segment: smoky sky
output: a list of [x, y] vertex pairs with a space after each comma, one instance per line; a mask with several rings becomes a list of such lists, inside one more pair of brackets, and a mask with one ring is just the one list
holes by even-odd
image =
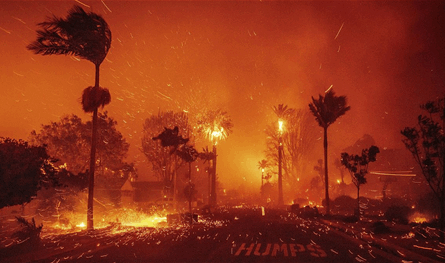
[[[64, 114], [76, 114], [86, 121], [91, 117], [82, 111], [79, 101], [82, 90], [94, 83], [94, 67], [92, 63], [72, 57], [34, 55], [24, 47], [36, 38], [37, 23], [44, 21], [48, 16], [66, 16], [68, 10], [75, 4], [83, 3], [85, 10], [101, 14], [109, 24], [113, 37], [111, 50], [101, 67], [101, 85], [111, 90], [112, 103], [104, 108], [118, 123], [117, 127], [132, 146], [126, 161], [135, 162], [142, 178], [151, 172], [140, 150], [143, 120], [159, 111], [187, 111], [191, 118], [203, 110], [222, 108], [233, 118], [234, 130], [227, 140], [219, 144], [218, 178], [228, 187], [237, 187], [242, 184], [259, 187], [261, 178], [256, 164], [264, 158], [266, 125], [277, 120], [271, 108], [279, 103], [294, 108], [307, 109], [312, 96], [316, 97], [332, 86], [337, 95], [347, 95], [351, 110], [329, 128], [330, 157], [338, 157], [341, 150], [351, 145], [365, 134], [370, 134], [381, 148], [402, 148], [400, 130], [407, 126], [413, 126], [420, 111], [419, 104], [444, 96], [445, 70], [445, 49], [444, 45], [445, 3], [438, 1], [354, 2], [344, 1], [113, 1], [1, 1], [0, 6], [0, 136], [27, 139], [30, 132], [51, 121], [58, 121]], [[322, 139], [316, 145], [311, 168], [322, 155]], [[316, 130], [322, 137], [321, 128]]]

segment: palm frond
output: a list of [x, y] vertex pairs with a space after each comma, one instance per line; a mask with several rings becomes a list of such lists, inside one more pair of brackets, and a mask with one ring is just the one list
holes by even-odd
[[320, 126], [326, 128], [328, 127], [349, 110], [350, 110], [350, 106], [347, 106], [347, 100], [346, 96], [336, 96], [332, 88], [324, 95], [326, 96], [319, 95], [319, 99], [312, 98], [312, 103], [309, 104], [309, 108], [313, 115], [315, 116], [316, 120]]
[[208, 111], [204, 114], [199, 117], [197, 123], [197, 129], [198, 133], [202, 135], [211, 141], [222, 140], [226, 139], [231, 132], [233, 127], [233, 123], [231, 119], [225, 111], [219, 110], [212, 110]]
[[277, 117], [281, 119], [285, 119], [286, 118], [295, 111], [291, 108], [288, 108], [288, 106], [283, 104], [280, 104], [276, 106], [273, 106], [273, 110]]
[[73, 55], [90, 61], [99, 66], [105, 58], [111, 46], [111, 32], [107, 23], [100, 15], [93, 13], [87, 13], [79, 6], [74, 6], [69, 12], [66, 19], [54, 17], [47, 18], [47, 21], [37, 24], [42, 28], [37, 33], [37, 39], [26, 47], [37, 54], [48, 55]]

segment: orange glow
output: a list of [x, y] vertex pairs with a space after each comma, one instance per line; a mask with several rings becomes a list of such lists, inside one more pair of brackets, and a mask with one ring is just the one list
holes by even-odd
[[[117, 122], [117, 128], [131, 146], [125, 161], [135, 164], [141, 180], [151, 180], [153, 172], [145, 157], [140, 151], [142, 128], [145, 119], [159, 111], [185, 111], [192, 122], [194, 117], [208, 109], [222, 108], [232, 117], [234, 128], [227, 143], [219, 144], [224, 138], [224, 130], [210, 131], [213, 144], [218, 144], [218, 172], [221, 183], [229, 189], [238, 189], [244, 182], [238, 168], [250, 159], [260, 160], [265, 149], [264, 128], [270, 124], [277, 126], [277, 118], [270, 111], [271, 106], [283, 103], [293, 108], [307, 110], [312, 96], [316, 97], [332, 87], [338, 94], [347, 96], [351, 109], [329, 132], [329, 149], [345, 149], [364, 134], [371, 134], [379, 146], [391, 149], [403, 149], [399, 130], [411, 124], [417, 116], [420, 104], [443, 94], [441, 82], [445, 73], [443, 66], [442, 26], [445, 22], [437, 1], [417, 3], [393, 2], [389, 4], [371, 1], [359, 6], [353, 1], [264, 1], [217, 1], [178, 1], [173, 4], [169, 1], [90, 1], [91, 5], [84, 10], [100, 14], [109, 24], [113, 36], [111, 49], [101, 66], [100, 79], [101, 85], [111, 91], [111, 103], [104, 108]], [[83, 112], [79, 100], [82, 90], [94, 83], [94, 67], [90, 62], [72, 56], [43, 56], [34, 54], [25, 48], [36, 36], [37, 25], [49, 15], [64, 17], [76, 1], [5, 1], [0, 10], [0, 48], [2, 52], [0, 106], [0, 136], [25, 140], [42, 125], [58, 121], [62, 115], [73, 114], [88, 122], [92, 116]], [[310, 171], [323, 152], [321, 140], [304, 162]], [[257, 189], [262, 182], [257, 170], [251, 169], [244, 174], [251, 189]], [[278, 127], [282, 133], [291, 124], [281, 122]], [[322, 136], [314, 119], [313, 133]], [[205, 147], [207, 142], [199, 141], [196, 148]]]
[[425, 223], [430, 221], [431, 220], [427, 215], [417, 212], [415, 212], [410, 218], [410, 222], [419, 223]]
[[278, 129], [281, 134], [283, 131], [283, 120], [280, 119], [278, 122]]
[[76, 227], [81, 228], [86, 228], [86, 226], [84, 222], [79, 223], [81, 224], [76, 225]]

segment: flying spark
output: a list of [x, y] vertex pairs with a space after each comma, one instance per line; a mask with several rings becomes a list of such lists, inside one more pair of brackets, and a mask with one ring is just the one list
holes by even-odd
[[11, 34], [11, 32], [1, 27], [0, 28], [0, 29], [7, 33], [7, 34]]
[[90, 8], [90, 6], [78, 0], [76, 0], [74, 1], [86, 7]]
[[107, 6], [103, 0], [101, 0], [102, 3], [107, 9], [110, 13], [112, 12], [110, 8]]
[[339, 30], [338, 31], [338, 32], [334, 39], [338, 39], [337, 38], [340, 33], [340, 32], [342, 29], [344, 25], [344, 24], [343, 22]]

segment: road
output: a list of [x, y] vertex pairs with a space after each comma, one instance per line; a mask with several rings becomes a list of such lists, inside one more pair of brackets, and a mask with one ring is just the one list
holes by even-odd
[[117, 227], [110, 229], [96, 230], [94, 234], [78, 233], [60, 236], [45, 237], [40, 248], [4, 260], [11, 262], [143, 262], [383, 262], [401, 262], [401, 259], [370, 246], [366, 243], [330, 228], [315, 218], [299, 218], [292, 214], [285, 211], [271, 210], [264, 211], [260, 208], [240, 209], [223, 210], [209, 219], [193, 225], [192, 227], [181, 225], [162, 228], [129, 228]]

